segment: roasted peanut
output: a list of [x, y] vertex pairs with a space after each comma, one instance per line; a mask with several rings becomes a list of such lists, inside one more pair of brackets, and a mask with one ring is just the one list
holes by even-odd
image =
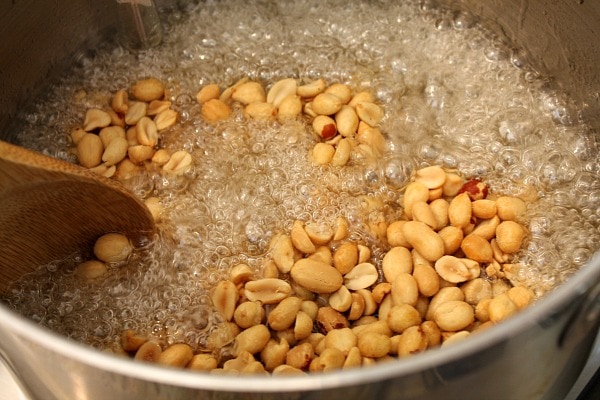
[[100, 138], [105, 149], [109, 145], [112, 140], [118, 137], [122, 138], [126, 138], [126, 134], [124, 129], [119, 126], [109, 126], [101, 129], [98, 135]]
[[325, 89], [325, 93], [332, 94], [339, 98], [343, 105], [348, 103], [352, 97], [352, 92], [349, 86], [341, 83], [334, 83]]
[[279, 234], [274, 236], [269, 245], [269, 249], [272, 258], [279, 270], [283, 273], [289, 273], [294, 263], [294, 252], [292, 239], [288, 236], [284, 234]]
[[134, 359], [139, 361], [152, 362], [156, 362], [160, 356], [162, 350], [161, 346], [157, 343], [153, 341], [148, 341], [141, 345], [136, 352]]
[[334, 154], [331, 161], [331, 165], [336, 166], [342, 166], [346, 165], [350, 158], [352, 150], [352, 145], [348, 139], [345, 138], [340, 140], [335, 149], [335, 153]]
[[430, 166], [417, 170], [414, 182], [419, 182], [425, 185], [429, 189], [433, 189], [442, 187], [445, 182], [446, 178], [446, 173], [441, 167], [437, 166]]
[[505, 196], [500, 196], [496, 201], [497, 213], [500, 218], [504, 221], [510, 220], [515, 221], [519, 219], [526, 211], [526, 206], [524, 201], [520, 199], [515, 197]]
[[216, 369], [218, 364], [216, 358], [209, 354], [205, 354], [201, 353], [193, 356], [189, 362], [186, 367], [192, 370], [203, 371], [210, 371]]
[[330, 295], [328, 301], [329, 305], [337, 311], [341, 312], [345, 312], [351, 307], [352, 303], [352, 298], [351, 294], [349, 290], [346, 286], [342, 285], [338, 290]]
[[333, 267], [327, 264], [306, 258], [298, 260], [291, 269], [290, 273], [293, 279], [301, 285], [313, 292], [318, 293], [333, 293], [339, 289], [343, 282], [343, 278], [340, 272]]
[[239, 293], [234, 283], [230, 281], [222, 281], [214, 288], [212, 295], [212, 301], [214, 306], [221, 314], [226, 321], [230, 321], [233, 317], [239, 297]]
[[511, 254], [516, 252], [520, 249], [524, 239], [525, 233], [521, 225], [513, 221], [508, 220], [500, 223], [496, 229], [496, 242], [501, 250], [505, 253]]
[[159, 80], [153, 77], [145, 79], [137, 81], [132, 87], [131, 91], [134, 97], [140, 101], [149, 102], [153, 100], [157, 100], [163, 97], [165, 88], [163, 83]]
[[316, 252], [316, 247], [309, 237], [305, 230], [302, 221], [297, 220], [293, 223], [290, 235], [293, 246], [297, 249], [304, 253], [310, 254]]
[[358, 129], [359, 121], [358, 117], [355, 111], [351, 106], [343, 105], [339, 111], [335, 115], [335, 122], [337, 127], [337, 131], [344, 137], [353, 137], [356, 133]]
[[126, 114], [128, 107], [128, 101], [129, 103], [127, 91], [124, 89], [119, 89], [113, 96], [111, 102], [111, 106], [114, 111], [121, 114]]
[[207, 101], [219, 98], [220, 94], [220, 89], [218, 85], [214, 84], [208, 84], [200, 89], [196, 96], [196, 101], [200, 104], [206, 103]]
[[285, 98], [291, 95], [296, 95], [298, 85], [296, 80], [292, 78], [287, 78], [276, 82], [271, 88], [268, 92], [266, 97], [266, 101], [272, 104], [276, 107], [279, 107]]
[[262, 85], [257, 82], [249, 81], [234, 87], [231, 97], [234, 101], [237, 101], [245, 105], [248, 105], [254, 102], [258, 102], [263, 103], [267, 101], [265, 91]]
[[349, 272], [344, 275], [343, 280], [344, 284], [348, 289], [353, 290], [357, 290], [366, 288], [370, 286], [376, 282], [379, 276], [378, 272], [376, 268], [373, 264], [365, 262], [357, 265]]
[[213, 123], [227, 118], [231, 115], [233, 111], [229, 105], [219, 99], [211, 99], [201, 104], [201, 114], [203, 118], [209, 122]]
[[442, 330], [455, 332], [464, 329], [474, 321], [474, 311], [471, 305], [463, 301], [455, 300], [442, 303], [438, 306], [434, 312], [433, 319]]
[[390, 309], [386, 319], [387, 323], [391, 330], [397, 333], [401, 333], [407, 328], [411, 326], [419, 325], [422, 321], [419, 313], [416, 308], [411, 305], [407, 304], [397, 304]]
[[332, 115], [338, 112], [342, 107], [342, 101], [336, 96], [332, 94], [328, 93], [320, 93], [313, 98], [312, 104], [312, 108], [315, 113], [319, 115]]
[[275, 117], [277, 113], [277, 109], [271, 104], [266, 102], [256, 101], [247, 105], [244, 109], [244, 113], [249, 117], [255, 119], [260, 119], [267, 120], [271, 119]]
[[404, 211], [406, 215], [409, 219], [412, 219], [412, 207], [414, 203], [419, 202], [427, 202], [429, 198], [429, 190], [424, 184], [417, 182], [412, 182], [407, 185], [404, 193], [403, 202]]
[[403, 225], [402, 230], [404, 236], [414, 249], [426, 259], [430, 261], [435, 261], [444, 255], [445, 253], [444, 243], [439, 235], [423, 222], [417, 221], [408, 221]]
[[83, 166], [89, 168], [95, 167], [101, 163], [104, 150], [102, 142], [99, 136], [94, 134], [89, 133], [82, 136], [78, 142], [77, 147], [77, 154], [79, 163]]
[[241, 352], [246, 351], [252, 354], [259, 353], [267, 344], [270, 338], [270, 333], [268, 328], [264, 324], [259, 324], [242, 331], [235, 337], [234, 346], [234, 355], [238, 356]]
[[466, 256], [471, 259], [481, 263], [488, 263], [492, 261], [493, 257], [493, 252], [490, 244], [485, 238], [475, 234], [466, 235], [461, 243], [461, 248]]
[[127, 140], [123, 137], [117, 137], [110, 141], [110, 142], [105, 149], [102, 155], [102, 160], [107, 166], [111, 166], [117, 164], [125, 158], [127, 154], [128, 144]]
[[286, 340], [282, 339], [278, 342], [274, 339], [270, 339], [260, 353], [260, 357], [267, 371], [272, 371], [279, 366], [284, 364], [288, 352], [290, 347]]
[[[75, 269], [74, 273], [77, 277], [85, 279], [94, 279], [104, 275], [108, 271], [105, 263], [97, 260], [89, 260], [79, 264]], [[127, 351], [131, 350], [125, 349]]]
[[324, 91], [326, 87], [326, 83], [323, 79], [319, 79], [303, 85], [297, 87], [297, 94], [304, 98], [311, 98], [316, 96]]
[[291, 349], [286, 355], [285, 364], [298, 369], [301, 370], [307, 369], [313, 359], [314, 355], [314, 351], [313, 346], [309, 343], [303, 343]]
[[429, 265], [420, 263], [414, 265], [412, 274], [415, 281], [417, 285], [418, 290], [421, 295], [428, 297], [434, 296], [438, 292], [440, 287], [439, 278], [437, 273], [433, 267]]
[[314, 162], [320, 165], [325, 165], [331, 163], [332, 160], [335, 153], [335, 147], [329, 144], [320, 142], [314, 146], [312, 153]]
[[84, 118], [83, 129], [88, 132], [92, 131], [98, 128], [103, 128], [109, 126], [111, 122], [111, 118], [109, 114], [101, 109], [92, 108], [87, 110]]
[[397, 275], [392, 283], [391, 293], [393, 302], [394, 305], [403, 304], [408, 304], [414, 306], [416, 305], [419, 294], [417, 283], [413, 276], [408, 273], [401, 273]]
[[400, 220], [390, 223], [386, 230], [386, 234], [389, 245], [395, 247], [400, 246], [408, 249], [412, 248], [404, 236], [402, 232], [402, 226], [408, 221]]
[[496, 323], [502, 321], [515, 314], [518, 310], [517, 306], [510, 298], [507, 293], [502, 293], [492, 298], [488, 305], [488, 313], [490, 321]]
[[146, 116], [147, 112], [147, 103], [139, 101], [131, 102], [130, 101], [129, 106], [124, 118], [127, 125], [136, 125], [138, 121], [142, 118]]
[[272, 309], [267, 318], [268, 325], [274, 330], [279, 331], [285, 330], [292, 326], [295, 321], [297, 313], [300, 311], [302, 300], [297, 297], [291, 296], [284, 299]]
[[258, 324], [262, 323], [265, 313], [263, 308], [260, 302], [256, 301], [245, 301], [238, 305], [233, 314], [233, 318], [235, 322], [240, 328], [245, 329]]
[[290, 118], [294, 118], [301, 114], [303, 106], [300, 97], [294, 94], [284, 97], [278, 107], [277, 116], [279, 120], [284, 120]]
[[436, 230], [438, 226], [438, 222], [435, 216], [428, 203], [421, 201], [416, 201], [412, 206], [412, 217], [413, 221], [420, 221], [426, 224], [433, 229]]
[[449, 206], [448, 213], [449, 220], [452, 226], [455, 226], [459, 228], [465, 228], [469, 224], [471, 220], [472, 210], [471, 201], [467, 193], [463, 192], [452, 199]]
[[154, 118], [154, 121], [156, 125], [157, 131], [161, 131], [169, 127], [174, 125], [177, 121], [179, 114], [174, 110], [168, 109], [158, 113]]
[[133, 250], [128, 238], [122, 234], [114, 233], [109, 233], [102, 236], [96, 240], [93, 251], [96, 257], [100, 260], [108, 263], [125, 261], [129, 257]]
[[193, 352], [190, 346], [186, 344], [182, 343], [178, 343], [170, 346], [160, 353], [156, 361], [157, 363], [173, 367], [184, 367], [192, 360], [193, 356]]
[[373, 127], [377, 126], [383, 118], [383, 109], [374, 103], [368, 102], [360, 102], [356, 104], [355, 109], [357, 114], [360, 119], [369, 125]]
[[407, 356], [424, 351], [428, 346], [428, 337], [423, 330], [421, 326], [416, 325], [407, 328], [399, 335], [397, 351], [398, 356], [403, 357]]
[[265, 304], [272, 304], [280, 302], [291, 294], [292, 289], [289, 283], [283, 280], [275, 278], [266, 278], [247, 282], [244, 288], [244, 294], [249, 301], [259, 301]]

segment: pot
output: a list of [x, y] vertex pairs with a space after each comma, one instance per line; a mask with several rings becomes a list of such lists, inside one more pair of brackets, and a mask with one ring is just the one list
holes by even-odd
[[[432, 350], [404, 359], [367, 368], [298, 377], [238, 377], [203, 374], [163, 368], [122, 359], [71, 341], [45, 329], [0, 305], [0, 354], [32, 399], [179, 399], [202, 398], [225, 399], [237, 398], [268, 399], [364, 399], [560, 399], [569, 391], [584, 365], [597, 334], [600, 321], [600, 254], [596, 254], [578, 273], [537, 303], [496, 327], [451, 346]], [[117, 21], [111, 2], [64, 0], [57, 9], [52, 2], [17, 1], [0, 4], [1, 57], [0, 84], [3, 95], [0, 99], [0, 139], [12, 140], [11, 118], [20, 108], [42, 91], [46, 82], [59, 73], [75, 58], [113, 33]], [[597, 41], [600, 17], [600, 3], [587, 1], [496, 1], [464, 0], [439, 2], [456, 10], [468, 10], [493, 29], [500, 31], [516, 45], [527, 47], [531, 61], [562, 83], [581, 108], [583, 116], [593, 127], [600, 128], [600, 46]], [[164, 1], [156, 3], [164, 7], [173, 5]]]

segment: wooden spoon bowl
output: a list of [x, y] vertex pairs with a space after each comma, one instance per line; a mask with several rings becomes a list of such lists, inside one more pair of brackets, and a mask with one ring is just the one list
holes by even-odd
[[91, 248], [96, 239], [105, 233], [114, 232], [122, 233], [131, 239], [134, 244], [153, 235], [156, 228], [151, 213], [142, 201], [117, 181], [106, 178], [77, 165], [53, 158], [4, 142], [0, 141], [0, 291], [4, 290], [8, 283], [44, 264], [64, 258], [78, 250]]

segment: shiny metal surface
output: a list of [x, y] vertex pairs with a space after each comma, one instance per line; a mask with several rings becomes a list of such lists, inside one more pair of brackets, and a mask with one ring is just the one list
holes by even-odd
[[[585, 363], [598, 331], [600, 258], [596, 257], [569, 281], [534, 306], [495, 328], [476, 335], [467, 341], [395, 362], [363, 369], [293, 378], [229, 377], [186, 372], [138, 364], [90, 349], [47, 331], [0, 306], [0, 347], [36, 399], [177, 399], [200, 398], [223, 399], [241, 398], [262, 399], [458, 399], [561, 399], [566, 396]], [[112, 30], [114, 18], [108, 2], [96, 2], [89, 0], [64, 0], [57, 9], [54, 3], [22, 0], [0, 4], [0, 32], [4, 39], [0, 44], [0, 89], [0, 138], [11, 138], [10, 119], [19, 106], [43, 89], [43, 82]], [[600, 17], [600, 2], [583, 1], [466, 0], [445, 2], [458, 9], [468, 9], [504, 33], [517, 45], [527, 44], [530, 58], [564, 83], [594, 127], [600, 127], [600, 45], [597, 41]]]

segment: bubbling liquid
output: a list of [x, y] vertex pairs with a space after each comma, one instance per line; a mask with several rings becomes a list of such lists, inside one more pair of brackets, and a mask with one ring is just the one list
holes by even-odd
[[[23, 145], [74, 163], [69, 134], [73, 126], [80, 125], [87, 108], [104, 106], [111, 94], [146, 76], [154, 76], [166, 82], [170, 100], [182, 119], [164, 136], [160, 146], [174, 152], [183, 148], [192, 154], [195, 168], [178, 178], [148, 171], [124, 183], [141, 198], [157, 196], [164, 208], [158, 236], [129, 260], [127, 267], [113, 265], [100, 281], [86, 282], [73, 278], [73, 268], [87, 256], [82, 252], [43, 267], [13, 284], [3, 301], [10, 307], [58, 333], [99, 348], [111, 347], [125, 328], [163, 339], [168, 343], [185, 342], [198, 350], [220, 318], [212, 308], [209, 294], [212, 287], [227, 276], [229, 267], [243, 262], [258, 270], [272, 234], [290, 229], [294, 219], [332, 223], [343, 215], [351, 224], [350, 240], [370, 245], [377, 265], [386, 249], [368, 232], [368, 220], [394, 221], [400, 217], [401, 191], [417, 168], [436, 164], [485, 181], [495, 193], [536, 198], [528, 207], [527, 226], [531, 234], [526, 248], [517, 255], [522, 265], [514, 279], [542, 296], [572, 275], [593, 255], [600, 242], [600, 166], [598, 142], [579, 119], [567, 96], [553, 90], [527, 61], [523, 50], [511, 50], [477, 24], [470, 15], [420, 7], [414, 2], [366, 2], [328, 1], [272, 2], [237, 0], [225, 2], [207, 2], [166, 16], [163, 45], [137, 54], [108, 44], [92, 56], [82, 57], [72, 71], [49, 89], [47, 96], [20, 114]], [[356, 91], [371, 90], [386, 112], [380, 128], [388, 140], [385, 154], [373, 164], [355, 157], [345, 168], [315, 167], [306, 156], [316, 141], [305, 121], [268, 122], [246, 120], [238, 107], [230, 119], [213, 127], [202, 120], [194, 95], [204, 84], [216, 83], [225, 88], [245, 76], [269, 86], [284, 77], [346, 83]], [[376, 212], [367, 212], [363, 196], [378, 197], [385, 206]]]

